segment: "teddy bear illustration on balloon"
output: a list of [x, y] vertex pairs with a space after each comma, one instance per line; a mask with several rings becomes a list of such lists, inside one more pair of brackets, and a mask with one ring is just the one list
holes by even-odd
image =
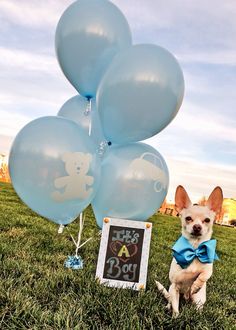
[[64, 188], [64, 191], [59, 191], [57, 190], [52, 193], [52, 198], [57, 202], [64, 202], [65, 200], [76, 199], [80, 199], [84, 200], [88, 198], [91, 194], [93, 190], [92, 186], [94, 182], [94, 177], [87, 175], [89, 170], [92, 159], [92, 155], [90, 153], [76, 152], [66, 152], [62, 157], [63, 162], [65, 162], [65, 168], [68, 175], [66, 176], [56, 178], [54, 182], [55, 189], [60, 189]]

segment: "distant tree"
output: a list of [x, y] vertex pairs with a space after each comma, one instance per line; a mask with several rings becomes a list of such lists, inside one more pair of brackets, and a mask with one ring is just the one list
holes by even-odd
[[163, 213], [165, 212], [166, 207], [167, 203], [166, 199], [165, 199], [159, 209], [158, 212]]
[[166, 198], [165, 198], [161, 206], [161, 208], [164, 208], [164, 210], [167, 206], [167, 202]]
[[236, 219], [232, 219], [231, 221], [230, 219], [230, 224], [234, 226], [236, 226]]
[[207, 201], [207, 198], [204, 196], [202, 197], [201, 198], [198, 202], [198, 205], [205, 206]]
[[227, 211], [225, 207], [224, 206], [223, 204], [222, 207], [220, 211], [216, 214], [216, 222], [218, 222], [222, 223], [223, 218], [225, 213], [227, 213]]
[[2, 163], [0, 169], [0, 181], [6, 182], [10, 182], [10, 177], [8, 167], [6, 163]]

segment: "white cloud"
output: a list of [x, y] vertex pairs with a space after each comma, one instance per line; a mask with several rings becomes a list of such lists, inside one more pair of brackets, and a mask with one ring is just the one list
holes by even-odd
[[0, 5], [0, 17], [5, 20], [7, 20], [14, 24], [18, 24], [24, 26], [38, 28], [42, 29], [50, 27], [55, 27], [61, 15], [64, 11], [73, 1], [71, 0], [65, 0], [61, 1], [55, 0], [40, 1], [32, 0], [31, 1], [25, 0], [21, 0], [19, 3], [19, 0], [1, 0]]
[[[112, 2], [116, 4], [127, 16], [131, 21], [144, 26], [154, 25], [164, 27], [174, 27], [177, 31], [180, 23], [185, 21], [194, 24], [194, 22], [201, 24], [202, 20], [209, 17], [210, 19], [206, 32], [210, 30], [214, 21], [227, 21], [229, 25], [235, 25], [235, 20], [236, 8], [234, 0], [228, 0], [224, 1], [218, 0], [210, 0], [207, 2], [203, 0], [196, 1], [182, 0], [175, 1], [171, 0], [161, 0], [157, 1], [149, 0], [141, 1], [143, 0], [113, 0]], [[138, 21], [137, 17], [141, 18]]]
[[2, 135], [0, 133], [0, 154], [5, 154], [8, 158], [10, 148], [14, 139], [13, 137]]
[[[196, 1], [182, 0], [175, 1], [171, 0], [161, 0], [157, 1], [153, 0], [113, 0], [111, 1], [121, 9], [133, 29], [140, 29], [151, 32], [154, 28], [163, 29], [170, 28], [178, 35], [180, 27], [184, 24], [188, 24], [188, 30], [198, 27], [198, 29], [205, 29], [205, 34], [208, 34], [218, 28], [217, 22], [221, 23], [221, 28], [224, 24], [227, 33], [230, 28], [236, 30], [236, 25], [235, 19], [236, 11], [235, 0], [210, 0], [207, 2], [203, 0]], [[0, 17], [6, 21], [28, 27], [34, 27], [42, 29], [50, 27], [55, 27], [60, 17], [64, 11], [74, 0], [49, 0], [42, 2], [35, 0], [21, 0], [19, 5], [19, 0], [1, 0], [0, 5]], [[208, 23], [208, 27], [204, 23]]]
[[183, 108], [173, 122], [164, 130], [159, 134], [145, 141], [157, 149], [163, 156], [166, 160], [170, 173], [170, 187], [168, 195], [168, 199], [173, 200], [176, 187], [180, 184], [186, 186], [196, 203], [203, 195], [208, 195], [215, 185], [220, 185], [223, 189], [226, 197], [236, 197], [236, 168], [227, 164], [229, 160], [235, 159], [235, 149], [231, 148], [236, 145], [236, 137], [235, 130], [236, 124], [235, 119], [232, 119], [218, 113], [211, 115], [208, 110], [197, 106], [187, 101]]
[[188, 63], [198, 63], [222, 64], [236, 65], [235, 57], [236, 49], [235, 45], [236, 31], [236, 5], [234, 0], [211, 0], [207, 1], [203, 0], [196, 1], [182, 0], [175, 1], [171, 0], [147, 0], [143, 1], [131, 0], [113, 0], [114, 3], [123, 11], [127, 18], [133, 32], [135, 42], [142, 43], [150, 42], [162, 45], [167, 48], [172, 52], [182, 61]]
[[21, 114], [12, 112], [1, 110], [0, 114], [1, 118], [1, 122], [0, 135], [3, 136], [10, 136], [14, 137], [22, 127], [26, 125], [30, 120], [30, 118]]
[[3, 69], [7, 67], [7, 70], [12, 70], [19, 69], [24, 70], [22, 73], [23, 74], [25, 70], [31, 71], [35, 71], [45, 73], [48, 75], [55, 75], [58, 71], [56, 64], [56, 60], [55, 56], [46, 55], [44, 54], [40, 54], [22, 50], [5, 48], [0, 46], [0, 65]]
[[[200, 73], [198, 69], [196, 73], [196, 71], [186, 69], [184, 70], [185, 90], [185, 96], [189, 94], [190, 93], [207, 94], [211, 93], [214, 87], [212, 81], [210, 81], [209, 76], [203, 73]], [[209, 85], [211, 85], [211, 89], [209, 89]]]
[[203, 108], [193, 104], [186, 102], [184, 106], [186, 110], [183, 114], [183, 116], [181, 112], [173, 123], [173, 127], [186, 132], [190, 138], [202, 137], [206, 139], [212, 138], [211, 139], [231, 142], [236, 143], [236, 138], [235, 129], [236, 123], [235, 119], [228, 119], [223, 115], [216, 113], [212, 114], [207, 111], [208, 109]]
[[198, 63], [202, 64], [207, 63], [211, 64], [228, 65], [235, 66], [236, 64], [236, 49], [225, 49], [223, 50], [207, 51], [203, 52], [201, 51], [193, 53], [194, 52], [178, 52], [177, 56], [182, 63]]
[[190, 196], [193, 202], [197, 202], [203, 196], [208, 196], [214, 188], [216, 186], [221, 186], [224, 193], [224, 197], [232, 198], [232, 197], [236, 198], [236, 169], [235, 167], [219, 165], [197, 161], [196, 159], [190, 158], [175, 158], [167, 157], [167, 163], [169, 168], [170, 174], [170, 188], [168, 194], [168, 200], [173, 200], [176, 187], [180, 184], [184, 186], [186, 190], [190, 192]]
[[176, 117], [164, 130], [157, 135], [143, 142], [153, 145], [156, 148], [165, 153], [166, 156], [170, 156], [176, 154], [182, 155], [182, 157], [189, 156], [199, 158], [199, 157], [207, 159], [207, 155], [206, 152], [210, 152], [212, 147], [223, 143], [236, 145], [236, 132], [235, 134], [236, 120], [233, 118], [228, 118], [222, 114], [211, 112], [209, 110], [186, 101]]
[[76, 94], [76, 92], [63, 75], [57, 62], [56, 57], [44, 54], [39, 54], [32, 52], [22, 50], [0, 47], [0, 66], [1, 74], [0, 87], [1, 91], [0, 100], [0, 115], [3, 116], [2, 111], [17, 112], [17, 113], [26, 114], [30, 118], [46, 115], [53, 115], [57, 113], [64, 102]]

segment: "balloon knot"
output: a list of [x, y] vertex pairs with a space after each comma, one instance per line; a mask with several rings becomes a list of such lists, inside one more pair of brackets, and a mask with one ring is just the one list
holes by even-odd
[[90, 115], [91, 111], [91, 97], [87, 97], [87, 105], [85, 110], [84, 111], [84, 115], [86, 116]]
[[97, 153], [101, 156], [103, 156], [107, 149], [107, 147], [111, 145], [111, 142], [106, 141], [102, 141], [99, 145], [97, 151]]

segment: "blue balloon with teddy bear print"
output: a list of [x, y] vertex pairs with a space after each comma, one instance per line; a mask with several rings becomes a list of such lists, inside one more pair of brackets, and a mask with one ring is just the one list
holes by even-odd
[[100, 159], [96, 152], [96, 147], [91, 139], [82, 128], [72, 121], [61, 117], [48, 116], [34, 120], [28, 124], [19, 132], [14, 141], [11, 150], [9, 160], [9, 166], [11, 179], [15, 190], [21, 199], [34, 211], [40, 215], [56, 223], [65, 225], [71, 223], [90, 203], [94, 197], [97, 191], [100, 179]]

